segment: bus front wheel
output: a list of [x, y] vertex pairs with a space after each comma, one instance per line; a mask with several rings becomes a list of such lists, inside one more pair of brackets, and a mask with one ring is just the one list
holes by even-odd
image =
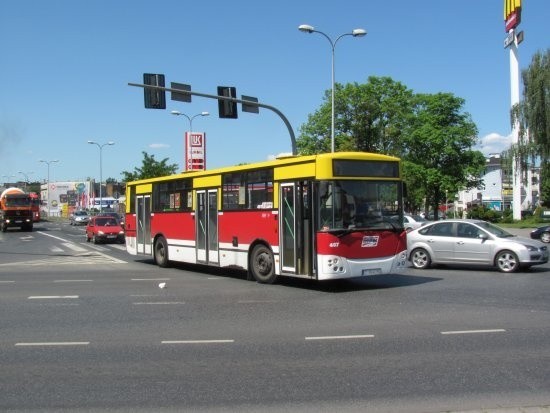
[[168, 252], [168, 248], [167, 243], [164, 237], [159, 237], [156, 241], [154, 245], [154, 259], [156, 264], [160, 267], [165, 268], [169, 266]]
[[253, 248], [251, 256], [250, 270], [255, 280], [260, 283], [273, 284], [278, 277], [275, 271], [274, 259], [272, 251], [264, 245], [258, 245]]

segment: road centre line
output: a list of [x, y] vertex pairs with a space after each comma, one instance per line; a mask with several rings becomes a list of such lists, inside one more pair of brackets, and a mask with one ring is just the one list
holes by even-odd
[[55, 280], [52, 282], [57, 283], [63, 283], [68, 282], [66, 283], [75, 282], [93, 282], [93, 280], [85, 279], [81, 280], [75, 279], [66, 279], [64, 280]]
[[235, 341], [236, 340], [228, 339], [221, 339], [219, 340], [169, 340], [161, 341], [161, 344], [213, 344], [234, 343]]
[[15, 346], [23, 347], [36, 346], [86, 346], [90, 344], [90, 343], [91, 342], [88, 341], [84, 342], [25, 342], [15, 343]]
[[327, 336], [309, 337], [305, 337], [305, 340], [328, 340], [349, 339], [369, 338], [373, 338], [376, 337], [373, 335], [345, 335], [341, 336]]
[[29, 296], [28, 298], [29, 300], [36, 299], [76, 299], [80, 297], [77, 295], [68, 295], [66, 296]]
[[10, 280], [6, 280], [4, 281], [0, 281], [0, 284], [4, 284], [15, 283], [15, 281]]
[[504, 329], [486, 329], [484, 330], [472, 330], [452, 331], [444, 331], [440, 333], [443, 335], [448, 335], [467, 334], [472, 334], [489, 333], [506, 332], [506, 330]]
[[185, 302], [134, 302], [133, 305], [181, 305], [185, 304]]
[[138, 278], [134, 278], [130, 280], [133, 281], [167, 281], [172, 280], [169, 278], [156, 278], [152, 279]]

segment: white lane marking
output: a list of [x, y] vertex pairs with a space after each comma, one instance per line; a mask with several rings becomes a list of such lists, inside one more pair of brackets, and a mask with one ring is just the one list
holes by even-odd
[[53, 238], [64, 242], [71, 242], [67, 240], [50, 234], [41, 231], [37, 231], [37, 233]]
[[305, 337], [305, 340], [328, 340], [347, 339], [351, 339], [370, 338], [374, 338], [374, 335], [345, 335], [343, 336], [327, 336], [309, 337]]
[[[116, 263], [126, 263], [128, 262], [118, 259], [117, 259], [108, 255], [98, 252], [97, 254], [103, 257], [108, 259], [110, 261]], [[70, 241], [41, 231], [37, 231], [37, 233], [54, 238], [68, 244], [72, 242]], [[82, 251], [87, 251], [86, 249], [82, 249]], [[75, 245], [76, 248], [81, 248], [79, 247]], [[73, 247], [68, 247], [71, 248]]]
[[260, 303], [258, 304], [271, 303], [277, 303], [280, 301], [276, 300], [238, 300], [237, 303], [240, 304], [253, 304]]
[[185, 304], [185, 302], [134, 302], [133, 305], [180, 305]]
[[472, 330], [452, 331], [444, 331], [440, 333], [443, 335], [464, 334], [472, 334], [485, 333], [489, 333], [506, 332], [506, 330], [504, 329], [486, 329], [484, 330]]
[[234, 343], [235, 341], [236, 340], [228, 339], [222, 339], [218, 340], [169, 340], [161, 341], [161, 344], [211, 344], [230, 343]]
[[87, 251], [86, 249], [79, 246], [71, 242], [64, 242], [66, 243], [62, 243], [62, 245], [76, 252], [83, 252]]
[[152, 279], [140, 278], [133, 278], [135, 279], [131, 279], [131, 281], [165, 281], [172, 280], [169, 278], [156, 278]]
[[93, 282], [93, 280], [84, 279], [80, 280], [76, 279], [70, 280], [72, 279], [67, 279], [65, 280], [55, 280], [52, 282], [57, 283], [61, 283], [82, 282]]
[[60, 253], [64, 252], [64, 250], [56, 246], [52, 246], [49, 248], [52, 253]]
[[5, 280], [7, 281], [0, 281], [0, 284], [2, 284], [15, 283], [15, 281]]
[[69, 295], [67, 296], [30, 296], [28, 297], [29, 301], [31, 299], [75, 299], [80, 297], [77, 295]]
[[89, 343], [91, 342], [88, 341], [84, 342], [25, 342], [15, 343], [15, 346], [69, 346], [85, 346], [91, 344]]

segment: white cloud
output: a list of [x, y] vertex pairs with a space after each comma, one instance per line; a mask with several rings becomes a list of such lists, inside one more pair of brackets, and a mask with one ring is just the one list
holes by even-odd
[[504, 136], [497, 133], [491, 133], [480, 139], [480, 143], [477, 149], [479, 149], [483, 154], [487, 156], [490, 154], [499, 154], [505, 150], [509, 149], [512, 141], [512, 135]]
[[148, 146], [153, 149], [158, 149], [169, 148], [170, 146], [169, 144], [159, 143], [153, 143]]

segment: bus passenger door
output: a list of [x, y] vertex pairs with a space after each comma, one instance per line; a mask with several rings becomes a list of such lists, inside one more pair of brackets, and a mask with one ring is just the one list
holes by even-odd
[[150, 201], [151, 195], [140, 195], [136, 197], [136, 233], [137, 253], [147, 254], [151, 254], [152, 251], [151, 246], [151, 229], [150, 224], [151, 214]]
[[219, 263], [218, 242], [218, 221], [217, 198], [217, 189], [205, 191], [196, 191], [196, 244], [197, 262], [201, 263], [214, 265]]
[[312, 248], [312, 230], [311, 207], [309, 199], [311, 199], [311, 183], [307, 181], [302, 182], [280, 183], [279, 220], [279, 231], [280, 237], [279, 241], [281, 260], [281, 268], [282, 272], [290, 273], [300, 275], [313, 276], [314, 271], [311, 254]]

